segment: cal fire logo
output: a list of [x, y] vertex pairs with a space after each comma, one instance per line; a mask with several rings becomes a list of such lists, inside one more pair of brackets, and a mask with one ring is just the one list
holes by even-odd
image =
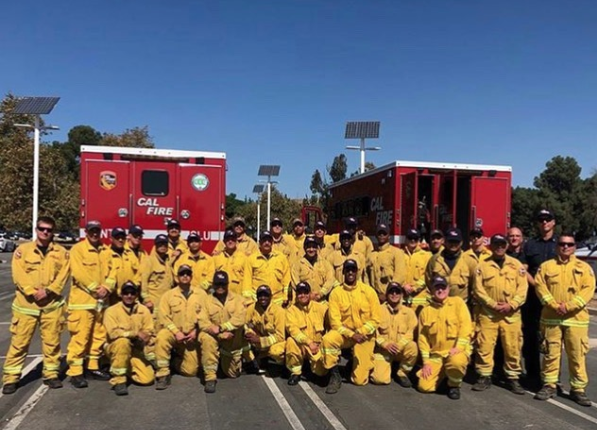
[[115, 172], [111, 171], [103, 171], [101, 172], [100, 173], [100, 187], [106, 190], [107, 191], [109, 191], [113, 189], [117, 186], [117, 176]]
[[209, 180], [206, 175], [202, 174], [197, 174], [192, 177], [191, 181], [192, 187], [198, 191], [203, 191], [208, 188], [209, 184]]
[[161, 207], [157, 201], [157, 198], [142, 198], [144, 197], [138, 199], [137, 204], [138, 206], [147, 208], [146, 213], [147, 215], [166, 216], [172, 216], [174, 208], [172, 207]]

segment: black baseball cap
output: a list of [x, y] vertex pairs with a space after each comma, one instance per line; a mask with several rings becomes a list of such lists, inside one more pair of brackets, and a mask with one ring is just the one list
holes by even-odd
[[409, 229], [406, 234], [406, 238], [410, 240], [412, 239], [417, 240], [421, 239], [420, 238], [420, 234], [418, 230], [414, 229]]
[[353, 259], [347, 259], [343, 264], [343, 269], [352, 268], [354, 268], [358, 270], [358, 263]]
[[508, 243], [507, 239], [504, 235], [500, 234], [495, 234], [491, 237], [490, 242], [491, 245], [503, 243], [503, 244], [507, 244]]
[[296, 289], [295, 287], [297, 293], [300, 291], [305, 291], [308, 293], [312, 292], [311, 291], [311, 288], [308, 282], [300, 282], [296, 285]]
[[126, 231], [124, 228], [120, 227], [116, 227], [112, 229], [111, 233], [111, 237], [114, 238], [121, 236], [126, 236]]
[[235, 232], [232, 230], [226, 230], [223, 237], [224, 241], [232, 240], [237, 240], [237, 236]]
[[463, 240], [461, 230], [458, 228], [449, 228], [446, 232], [445, 237], [448, 242], [452, 241], [453, 242], [460, 242]]
[[191, 275], [193, 271], [191, 266], [186, 264], [184, 264], [180, 266], [177, 271], [177, 275], [181, 276], [180, 275], [185, 272], [191, 272]]
[[346, 218], [344, 223], [346, 227], [351, 226], [356, 226], [358, 225], [358, 221], [353, 217], [348, 217], [350, 218]]
[[166, 235], [162, 234], [158, 234], [155, 238], [154, 240], [154, 244], [161, 244], [168, 243], [168, 238]]
[[547, 209], [542, 209], [537, 213], [536, 218], [537, 221], [545, 219], [550, 221], [554, 219], [555, 219], [554, 213]]
[[434, 229], [436, 230], [432, 230], [430, 234], [430, 237], [439, 236], [443, 238], [444, 237], [444, 233], [439, 229]]
[[167, 223], [167, 229], [169, 230], [173, 228], [178, 228], [179, 230], [181, 226], [178, 220], [174, 219], [170, 219]]
[[258, 297], [264, 295], [271, 296], [272, 294], [270, 287], [266, 285], [262, 285], [258, 287], [256, 291], [256, 296]]
[[214, 274], [213, 281], [213, 285], [228, 285], [229, 283], [229, 278], [227, 272], [223, 271], [216, 271]]
[[389, 229], [387, 225], [382, 223], [377, 226], [377, 233], [383, 232], [385, 233], [389, 233]]
[[352, 238], [352, 234], [347, 230], [342, 230], [339, 234], [339, 238], [342, 239], [342, 237], [347, 237]]
[[484, 232], [482, 228], [480, 227], [476, 227], [472, 229], [471, 230], [469, 233], [470, 236], [480, 236], [480, 237], [484, 236]]
[[283, 226], [283, 223], [282, 221], [279, 217], [275, 217], [271, 220], [270, 225], [270, 226], [274, 226], [276, 224]]
[[310, 246], [318, 247], [318, 243], [315, 238], [311, 236], [307, 236], [305, 239], [303, 246], [305, 250], [306, 249]]
[[326, 230], [326, 226], [324, 222], [320, 221], [317, 221], [315, 224], [314, 228], [315, 230], [320, 229]]
[[200, 241], [202, 240], [201, 237], [197, 231], [191, 231], [187, 237], [187, 242], [189, 242], [195, 240]]
[[448, 282], [447, 281], [444, 277], [440, 276], [435, 276], [432, 280], [431, 284], [432, 288], [442, 285], [444, 286], [448, 286]]
[[386, 288], [386, 294], [388, 294], [392, 292], [392, 291], [396, 291], [401, 294], [404, 294], [404, 290], [402, 286], [397, 282], [392, 281], [392, 282], [389, 283]]
[[121, 294], [125, 292], [126, 290], [133, 291], [136, 293], [138, 292], [139, 288], [135, 283], [131, 281], [128, 281], [124, 283], [121, 288]]
[[261, 242], [268, 239], [271, 240], [273, 240], [273, 236], [270, 231], [266, 230], [260, 234], [259, 241]]
[[101, 229], [101, 224], [99, 221], [95, 220], [91, 220], [87, 222], [86, 226], [86, 230], [97, 229]]
[[143, 229], [140, 225], [136, 224], [129, 226], [129, 232], [130, 234], [134, 234], [143, 235], [144, 233]]

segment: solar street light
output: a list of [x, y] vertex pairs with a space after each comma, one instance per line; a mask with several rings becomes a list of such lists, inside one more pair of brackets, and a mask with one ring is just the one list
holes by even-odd
[[276, 182], [272, 182], [271, 178], [279, 176], [280, 166], [278, 165], [261, 165], [258, 172], [258, 176], [267, 176], [267, 227], [269, 228], [270, 223], [271, 207], [271, 184]]
[[346, 149], [355, 150], [360, 150], [360, 172], [361, 174], [365, 172], [365, 151], [376, 151], [381, 149], [381, 147], [365, 147], [365, 138], [379, 138], [380, 121], [368, 121], [366, 122], [346, 122], [345, 139], [360, 139], [360, 146], [351, 146], [353, 145], [346, 146]]
[[255, 185], [253, 189], [253, 193], [257, 194], [257, 239], [259, 239], [260, 233], [260, 216], [261, 194], [263, 193], [264, 189], [264, 185], [258, 184], [259, 185]]
[[23, 97], [17, 103], [13, 112], [15, 114], [34, 115], [34, 125], [26, 124], [15, 124], [16, 127], [33, 128], [34, 132], [34, 155], [33, 178], [33, 198], [32, 221], [32, 237], [35, 238], [36, 234], [36, 226], [38, 213], [39, 199], [39, 173], [40, 131], [45, 130], [58, 130], [59, 128], [55, 126], [40, 126], [40, 115], [49, 114], [60, 99], [59, 97]]

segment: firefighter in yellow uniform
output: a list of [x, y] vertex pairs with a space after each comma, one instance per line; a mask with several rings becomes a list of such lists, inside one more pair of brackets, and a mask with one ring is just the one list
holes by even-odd
[[446, 232], [445, 239], [445, 249], [432, 256], [429, 261], [426, 270], [426, 285], [429, 286], [433, 279], [438, 276], [445, 278], [450, 283], [450, 295], [460, 297], [468, 304], [470, 297], [470, 293], [469, 289], [472, 285], [471, 279], [474, 279], [474, 272], [471, 273], [467, 260], [463, 257], [462, 246], [462, 236], [461, 231], [457, 228], [451, 228]]
[[200, 313], [207, 302], [207, 294], [202, 288], [192, 287], [192, 267], [183, 264], [177, 271], [177, 286], [163, 294], [159, 302], [158, 317], [160, 329], [156, 335], [155, 352], [157, 369], [156, 374], [156, 389], [161, 391], [169, 387], [171, 379], [170, 370], [172, 349], [176, 350], [176, 358], [172, 364], [177, 372], [184, 376], [196, 376], [199, 370], [200, 358], [200, 346], [198, 340], [198, 321]]
[[334, 289], [330, 295], [328, 313], [331, 330], [323, 338], [322, 345], [324, 369], [330, 370], [331, 377], [325, 392], [331, 394], [337, 393], [341, 386], [341, 379], [338, 369], [338, 363], [342, 349], [352, 348], [354, 358], [351, 379], [355, 385], [364, 385], [368, 383], [371, 370], [374, 366], [373, 359], [375, 344], [375, 334], [379, 326], [381, 317], [381, 310], [378, 297], [374, 289], [358, 280], [358, 262], [352, 259], [347, 259], [343, 265], [344, 278], [343, 283]]
[[469, 235], [471, 247], [467, 251], [463, 252], [463, 256], [467, 262], [469, 266], [470, 273], [475, 273], [479, 263], [490, 258], [492, 254], [491, 250], [485, 245], [485, 240], [483, 228], [477, 227], [470, 231]]
[[318, 244], [312, 236], [308, 236], [305, 240], [304, 245], [305, 252], [303, 257], [293, 265], [291, 272], [291, 281], [294, 288], [301, 282], [308, 282], [311, 292], [311, 299], [318, 302], [327, 303], [327, 296], [338, 283], [335, 277], [333, 268], [329, 262], [318, 255]]
[[273, 301], [271, 289], [266, 285], [262, 285], [256, 289], [257, 302], [250, 305], [247, 309], [245, 325], [245, 340], [252, 349], [252, 353], [247, 354], [251, 359], [249, 373], [258, 373], [264, 366], [269, 356], [277, 365], [284, 365], [284, 360], [286, 340], [285, 331], [285, 310]]
[[240, 376], [242, 368], [242, 357], [244, 342], [243, 334], [246, 315], [246, 310], [242, 296], [229, 291], [229, 279], [227, 273], [223, 271], [216, 271], [212, 282], [214, 291], [206, 300], [206, 304], [199, 315], [199, 340], [201, 347], [201, 357], [205, 380], [204, 392], [213, 394], [216, 390], [218, 363], [220, 363], [223, 372], [227, 377], [236, 378]]
[[65, 303], [61, 293], [68, 278], [70, 265], [68, 254], [64, 248], [52, 243], [55, 221], [49, 217], [40, 217], [37, 222], [35, 241], [20, 245], [15, 252], [11, 263], [13, 279], [16, 289], [12, 307], [13, 315], [10, 328], [11, 340], [4, 364], [3, 375], [3, 394], [11, 394], [16, 391], [23, 367], [36, 328], [39, 324], [42, 343], [43, 363], [42, 375], [44, 384], [52, 388], [59, 388], [63, 386], [58, 377], [60, 358], [60, 338], [62, 310]]
[[378, 244], [376, 250], [371, 253], [370, 261], [371, 285], [377, 291], [380, 301], [385, 300], [385, 291], [388, 284], [393, 281], [403, 285], [406, 280], [407, 270], [405, 253], [402, 250], [393, 246], [389, 241], [389, 230], [388, 226], [384, 224], [380, 224], [377, 228], [377, 236]]
[[321, 255], [329, 252], [323, 250], [328, 250], [330, 251], [334, 249], [334, 244], [336, 240], [333, 235], [328, 235], [326, 226], [323, 221], [317, 221], [314, 226], [314, 236], [320, 248], [320, 255], [324, 258], [326, 258], [326, 255]]
[[130, 226], [125, 247], [126, 248], [132, 251], [137, 260], [137, 263], [140, 268], [147, 257], [148, 259], [148, 254], [143, 248], [142, 243], [144, 232], [143, 228], [139, 224], [135, 224]]
[[422, 310], [419, 316], [418, 346], [423, 362], [423, 367], [416, 373], [419, 378], [418, 391], [426, 393], [435, 392], [445, 375], [448, 380], [448, 398], [455, 400], [460, 399], [460, 388], [468, 365], [471, 352], [471, 340], [473, 329], [470, 313], [464, 301], [459, 296], [450, 296], [450, 286], [447, 280], [439, 276], [432, 279], [431, 288], [432, 299], [429, 305]]
[[[240, 217], [235, 217], [233, 220], [233, 229], [236, 234], [237, 238], [237, 249], [242, 252], [247, 256], [249, 256], [258, 251], [258, 246], [256, 242], [250, 237], [245, 233], [246, 226], [244, 218]], [[224, 241], [220, 240], [216, 245], [212, 253], [212, 256], [215, 256], [220, 253], [225, 249]]]
[[201, 236], [195, 231], [188, 233], [187, 242], [188, 249], [179, 257], [173, 262], [173, 273], [177, 273], [179, 268], [183, 265], [190, 265], [193, 269], [193, 273], [192, 286], [208, 290], [211, 284], [215, 270], [214, 265], [213, 258], [201, 250], [202, 242]]
[[342, 283], [344, 280], [344, 272], [343, 268], [346, 260], [351, 259], [356, 261], [359, 269], [358, 276], [358, 280], [366, 284], [369, 284], [369, 278], [366, 269], [368, 261], [364, 253], [355, 250], [353, 239], [353, 237], [348, 230], [344, 230], [339, 233], [339, 241], [340, 247], [329, 254], [327, 258], [334, 270], [337, 283]]
[[244, 279], [244, 273], [247, 256], [242, 251], [238, 251], [237, 246], [237, 240], [236, 233], [231, 230], [227, 230], [224, 235], [225, 250], [213, 257], [215, 271], [223, 271], [227, 273], [229, 281], [229, 290], [236, 295], [242, 296], [243, 283]]
[[[142, 302], [153, 314], [155, 320], [157, 317], [157, 310], [161, 296], [172, 288], [174, 284], [173, 275], [168, 252], [168, 239], [166, 235], [160, 234], [154, 240], [154, 250], [145, 261], [141, 269], [141, 294]], [[162, 328], [156, 325], [156, 330]]]
[[418, 315], [422, 309], [429, 303], [430, 298], [430, 294], [425, 281], [425, 271], [432, 254], [431, 252], [423, 250], [420, 246], [420, 241], [421, 237], [419, 231], [415, 229], [409, 229], [406, 234], [406, 240], [405, 253], [407, 264], [407, 272], [406, 281], [403, 286], [406, 296], [406, 303], [416, 311], [414, 312]]
[[139, 285], [141, 277], [139, 261], [133, 252], [125, 246], [126, 240], [126, 231], [120, 227], [115, 227], [111, 233], [112, 241], [111, 246], [102, 251], [107, 255], [104, 256], [108, 263], [108, 279], [112, 280], [115, 284], [114, 289], [110, 297], [110, 304], [116, 304], [120, 299], [120, 287], [129, 281]]
[[299, 218], [295, 218], [292, 222], [292, 232], [288, 236], [290, 240], [294, 242], [294, 249], [297, 251], [303, 249], [304, 241], [306, 237], [305, 228], [303, 221]]
[[590, 266], [573, 255], [576, 249], [575, 239], [572, 234], [567, 233], [559, 236], [556, 257], [545, 262], [541, 265], [535, 278], [536, 284], [536, 292], [543, 306], [540, 323], [543, 338], [544, 358], [542, 365], [543, 388], [534, 397], [539, 400], [546, 400], [555, 395], [561, 360], [562, 342], [566, 352], [569, 370], [570, 398], [580, 405], [590, 407], [592, 403], [585, 391], [588, 384], [588, 377], [586, 367], [586, 358], [589, 348], [589, 312], [586, 306], [595, 294], [595, 276]]
[[390, 282], [386, 289], [386, 300], [381, 306], [381, 322], [377, 332], [375, 353], [374, 369], [371, 375], [371, 382], [375, 384], [389, 384], [391, 380], [392, 363], [398, 361], [399, 365], [396, 376], [398, 384], [405, 388], [410, 388], [412, 384], [408, 376], [417, 360], [418, 349], [414, 339], [414, 332], [417, 327], [417, 316], [413, 310], [402, 304], [402, 300], [404, 296], [404, 291], [401, 285], [395, 282]]
[[273, 250], [273, 237], [269, 231], [265, 231], [260, 234], [259, 251], [250, 256], [246, 261], [244, 273], [243, 290], [243, 295], [248, 303], [253, 302], [257, 299], [256, 294], [256, 289], [261, 285], [267, 285], [271, 290], [273, 295], [272, 300], [276, 305], [281, 305], [288, 300], [289, 288], [291, 280], [289, 264], [285, 255]]
[[296, 302], [286, 310], [286, 327], [288, 335], [286, 342], [286, 366], [290, 373], [288, 384], [292, 386], [297, 385], [301, 378], [303, 362], [306, 358], [310, 364], [311, 371], [318, 376], [323, 376], [326, 372], [322, 362], [323, 356], [321, 350], [321, 344], [325, 330], [326, 306], [311, 299], [312, 290], [308, 282], [299, 282], [296, 286]]
[[106, 338], [106, 333], [102, 322], [104, 310], [107, 306], [110, 295], [114, 289], [115, 281], [107, 278], [108, 264], [101, 240], [101, 224], [96, 221], [89, 221], [86, 226], [86, 239], [76, 244], [71, 248], [70, 255], [72, 278], [72, 283], [68, 300], [68, 329], [71, 335], [67, 350], [67, 362], [69, 366], [67, 373], [71, 378], [71, 384], [76, 388], [86, 388], [88, 384], [83, 374], [84, 359], [88, 358], [87, 367], [88, 373], [95, 379], [110, 380], [110, 374], [99, 369], [99, 361]]
[[513, 393], [521, 395], [525, 393], [519, 382], [521, 372], [522, 324], [520, 308], [526, 300], [528, 285], [526, 270], [519, 261], [506, 255], [508, 243], [505, 235], [497, 234], [491, 237], [491, 248], [492, 254], [490, 258], [480, 262], [476, 270], [476, 277], [473, 289], [474, 296], [478, 304], [476, 311], [476, 368], [479, 378], [473, 387], [473, 391], [482, 391], [490, 387], [494, 364], [494, 350], [499, 336], [504, 352], [504, 372], [509, 382], [509, 388]]
[[299, 257], [299, 250], [292, 236], [284, 234], [283, 229], [283, 224], [281, 219], [276, 217], [270, 223], [270, 227], [273, 239], [273, 250], [283, 254], [287, 257], [290, 267], [294, 264]]
[[127, 384], [127, 375], [138, 385], [151, 385], [154, 381], [154, 371], [150, 361], [154, 359], [151, 355], [149, 347], [154, 341], [155, 336], [153, 319], [150, 310], [137, 302], [139, 292], [137, 285], [130, 281], [121, 286], [121, 301], [106, 310], [104, 316], [104, 325], [106, 329], [108, 341], [107, 349], [111, 364], [110, 371], [112, 377], [110, 383], [117, 396], [128, 395]]

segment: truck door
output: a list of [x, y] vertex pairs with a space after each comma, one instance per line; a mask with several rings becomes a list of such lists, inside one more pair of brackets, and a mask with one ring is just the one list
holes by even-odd
[[508, 211], [511, 190], [507, 178], [483, 177], [473, 177], [471, 191], [471, 228], [476, 227], [482, 227], [486, 235], [490, 236], [497, 233], [505, 234], [509, 224], [509, 219], [510, 215]]
[[128, 228], [131, 214], [130, 174], [130, 162], [122, 161], [86, 160], [83, 169], [86, 176], [86, 188], [82, 204], [82, 211], [83, 225], [92, 220], [99, 220], [102, 224], [103, 229], [102, 234], [104, 238], [109, 237], [106, 232], [117, 226]]
[[400, 215], [398, 219], [400, 224], [399, 226], [398, 233], [401, 237], [405, 236], [408, 229], [416, 227], [416, 217], [418, 205], [417, 198], [417, 172], [413, 172], [400, 175]]
[[[178, 193], [180, 197], [178, 216], [184, 230], [197, 230], [203, 237], [204, 241], [216, 241], [220, 239], [220, 233], [223, 229], [225, 212], [223, 198], [225, 194], [224, 185], [224, 167], [216, 165], [201, 165], [181, 163], [178, 167]], [[216, 243], [206, 243], [205, 252], [213, 247]]]
[[146, 231], [146, 238], [150, 239], [161, 233], [165, 233], [165, 226], [168, 220], [177, 217], [177, 199], [176, 195], [177, 185], [176, 164], [171, 162], [134, 161], [133, 166], [132, 183], [134, 209], [132, 223], [141, 225]]
[[438, 184], [439, 189], [437, 202], [434, 206], [434, 212], [433, 217], [434, 225], [434, 229], [439, 229], [443, 231], [453, 226], [456, 218], [455, 215], [456, 183], [454, 171], [446, 171], [438, 174], [439, 179]]

